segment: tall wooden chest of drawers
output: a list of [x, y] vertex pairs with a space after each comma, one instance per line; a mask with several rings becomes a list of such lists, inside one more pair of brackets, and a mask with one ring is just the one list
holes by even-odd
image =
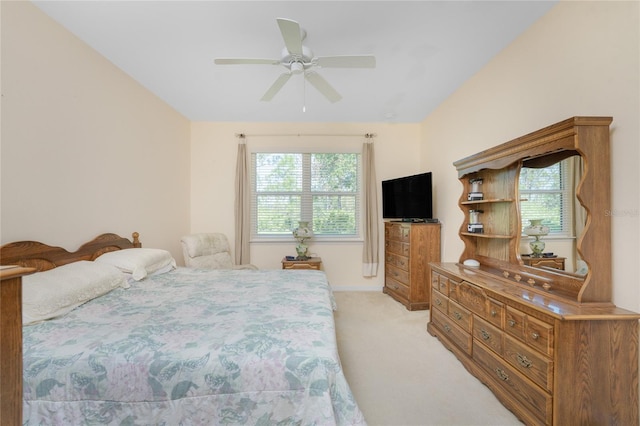
[[440, 262], [440, 223], [432, 223], [385, 222], [385, 281], [384, 292], [405, 305], [408, 310], [429, 309], [430, 291], [430, 269], [429, 262]]

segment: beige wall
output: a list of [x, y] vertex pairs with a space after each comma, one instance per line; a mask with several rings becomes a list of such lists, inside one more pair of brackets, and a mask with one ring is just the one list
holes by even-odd
[[166, 248], [181, 259], [179, 237], [189, 230], [189, 203], [190, 191], [189, 160], [190, 122], [28, 2], [10, 2], [2, 1], [2, 46], [1, 223], [1, 242], [32, 239], [74, 250], [82, 243], [104, 232], [114, 232], [129, 237], [134, 230], [140, 232], [144, 246]]
[[437, 215], [444, 220], [444, 260], [456, 261], [463, 247], [457, 235], [457, 229], [463, 218], [456, 204], [461, 190], [452, 162], [466, 156], [570, 117], [579, 115], [610, 116], [614, 118], [611, 129], [612, 169], [612, 187], [613, 299], [618, 306], [640, 311], [640, 288], [637, 269], [640, 258], [640, 200], [638, 163], [640, 159], [640, 115], [639, 2], [561, 2], [465, 84], [423, 122], [423, 165], [433, 170], [438, 187], [436, 206]]
[[[434, 172], [435, 214], [443, 223], [443, 255], [445, 260], [456, 261], [462, 248], [457, 232], [463, 213], [456, 207], [460, 191], [452, 161], [574, 115], [612, 115], [613, 186], [614, 302], [640, 311], [640, 298], [634, 266], [639, 262], [639, 159], [638, 2], [563, 2], [558, 5], [456, 92], [421, 124], [357, 123], [191, 123], [27, 2], [2, 2], [2, 147], [1, 241], [37, 239], [71, 249], [99, 233], [111, 231], [126, 235], [139, 230], [146, 247], [166, 247], [181, 261], [178, 239], [182, 233], [215, 230], [225, 231], [233, 242], [233, 180], [236, 156], [236, 133], [259, 134], [375, 134], [378, 180], [429, 170]], [[312, 250], [323, 257], [330, 281], [337, 287], [369, 289], [382, 287], [382, 266], [378, 278], [361, 278], [361, 243], [340, 244], [312, 244]], [[281, 257], [294, 249], [292, 243], [252, 245], [252, 261], [262, 267], [278, 268]]]
[[[237, 143], [236, 133], [247, 134], [247, 150], [258, 150], [276, 147], [287, 150], [293, 149], [348, 150], [360, 152], [365, 133], [374, 133], [377, 181], [423, 171], [420, 167], [420, 124], [359, 123], [355, 124], [315, 123], [192, 123], [191, 168], [192, 191], [191, 214], [191, 228], [193, 232], [226, 232], [233, 246], [234, 232], [234, 183]], [[322, 243], [311, 240], [309, 250], [323, 258], [324, 267], [333, 288], [379, 290], [383, 287], [383, 267], [379, 267], [379, 275], [374, 278], [362, 278], [362, 242]], [[261, 268], [278, 269], [283, 256], [295, 254], [294, 241], [292, 237], [290, 241], [274, 243], [251, 243], [251, 262]], [[383, 260], [383, 224], [380, 220], [380, 259]], [[309, 136], [303, 135], [364, 135], [361, 137]], [[270, 135], [300, 135], [304, 136], [265, 136]]]

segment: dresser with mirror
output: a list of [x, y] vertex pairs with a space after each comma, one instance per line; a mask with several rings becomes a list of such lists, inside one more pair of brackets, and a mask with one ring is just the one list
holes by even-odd
[[[457, 263], [431, 263], [431, 308], [427, 330], [458, 357], [465, 368], [493, 391], [503, 404], [527, 424], [542, 425], [599, 424], [638, 424], [638, 335], [640, 314], [617, 307], [612, 303], [611, 242], [610, 155], [609, 147], [610, 117], [574, 117], [454, 162], [463, 191], [458, 204], [465, 216], [458, 233], [465, 246]], [[529, 240], [521, 214], [529, 200], [520, 190], [523, 169], [551, 167], [559, 162], [572, 173], [570, 189], [565, 195], [565, 222], [571, 222], [569, 242], [552, 255], [527, 252]]]

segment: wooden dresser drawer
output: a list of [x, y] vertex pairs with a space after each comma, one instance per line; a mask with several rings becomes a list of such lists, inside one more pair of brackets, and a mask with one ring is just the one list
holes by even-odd
[[474, 338], [481, 342], [499, 355], [502, 355], [503, 351], [503, 332], [498, 328], [479, 317], [475, 317], [473, 323], [473, 334]]
[[393, 253], [387, 251], [385, 259], [386, 263], [399, 268], [408, 272], [409, 268], [409, 262], [408, 257]]
[[[487, 302], [487, 297], [482, 289], [466, 281], [462, 281], [460, 284], [449, 281], [453, 284], [450, 291], [450, 298], [456, 301], [471, 311], [482, 316], [486, 316]], [[455, 298], [453, 295], [453, 288], [455, 288]]]
[[439, 310], [444, 313], [448, 315], [448, 298], [447, 298], [436, 290], [432, 290], [432, 307]]
[[504, 342], [504, 358], [519, 371], [528, 377], [540, 386], [550, 391], [553, 389], [553, 362], [546, 357], [540, 354], [536, 351], [519, 342], [515, 339], [507, 335]]
[[410, 232], [410, 226], [403, 225], [399, 224], [389, 224], [386, 229], [386, 235], [387, 239], [392, 240], [397, 240], [405, 242], [409, 242]]
[[526, 314], [508, 305], [506, 310], [505, 325], [505, 331], [511, 335], [525, 341], [525, 324]]
[[504, 323], [503, 322], [505, 315], [505, 305], [501, 302], [495, 300], [489, 297], [488, 300], [488, 313], [482, 317], [497, 327], [502, 328]]
[[471, 333], [471, 329], [472, 317], [471, 313], [465, 308], [453, 301], [449, 300], [448, 314], [450, 318], [464, 330], [469, 333]]
[[540, 352], [549, 356], [553, 356], [554, 336], [552, 325], [527, 315], [526, 333], [525, 331], [526, 340], [525, 340], [528, 345], [540, 351]]
[[390, 290], [398, 294], [401, 298], [406, 299], [409, 297], [409, 286], [404, 283], [395, 280], [387, 276], [385, 280], [385, 287]]
[[387, 254], [388, 253], [393, 253], [405, 256], [409, 256], [410, 248], [410, 244], [406, 243], [396, 240], [388, 240], [385, 244]]
[[436, 272], [431, 272], [431, 282], [432, 288], [437, 290], [444, 295], [448, 297], [449, 295], [449, 278]]
[[444, 314], [437, 309], [432, 311], [432, 321], [437, 327], [443, 331], [446, 337], [469, 355], [471, 355], [472, 343], [472, 339], [471, 335], [463, 330]]
[[547, 323], [536, 318], [530, 316], [512, 307], [507, 307], [506, 313], [505, 330], [509, 334], [519, 339], [544, 354], [549, 356], [553, 356], [553, 346], [554, 342], [553, 331], [553, 325]]
[[385, 266], [386, 271], [385, 272], [386, 277], [391, 278], [402, 283], [407, 284], [409, 283], [409, 275], [408, 271], [399, 268], [394, 266], [387, 263]]
[[552, 397], [546, 392], [531, 382], [503, 360], [495, 355], [481, 344], [474, 342], [473, 347], [473, 358], [494, 380], [498, 385], [502, 387], [515, 398], [531, 413], [539, 419], [541, 423], [550, 425], [552, 422]]

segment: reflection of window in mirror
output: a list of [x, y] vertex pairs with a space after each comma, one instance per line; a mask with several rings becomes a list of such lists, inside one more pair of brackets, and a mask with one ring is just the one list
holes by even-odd
[[571, 187], [571, 175], [568, 169], [570, 168], [567, 159], [547, 167], [541, 168], [531, 168], [523, 167], [520, 173], [519, 188], [521, 201], [520, 205], [521, 211], [522, 228], [529, 225], [531, 219], [543, 219], [543, 224], [549, 227], [549, 233], [559, 236], [573, 236], [571, 206], [574, 191]]
[[529, 225], [531, 219], [542, 219], [544, 225], [549, 227], [549, 236], [559, 238], [568, 238], [572, 240], [572, 247], [567, 249], [557, 245], [549, 251], [557, 251], [556, 254], [566, 257], [570, 266], [567, 271], [578, 271], [580, 262], [575, 245], [575, 238], [582, 233], [586, 219], [586, 214], [576, 197], [576, 188], [581, 179], [582, 169], [582, 160], [579, 155], [575, 155], [550, 165], [544, 161], [538, 161], [540, 167], [522, 167], [520, 172], [519, 185], [521, 224], [521, 229]]

